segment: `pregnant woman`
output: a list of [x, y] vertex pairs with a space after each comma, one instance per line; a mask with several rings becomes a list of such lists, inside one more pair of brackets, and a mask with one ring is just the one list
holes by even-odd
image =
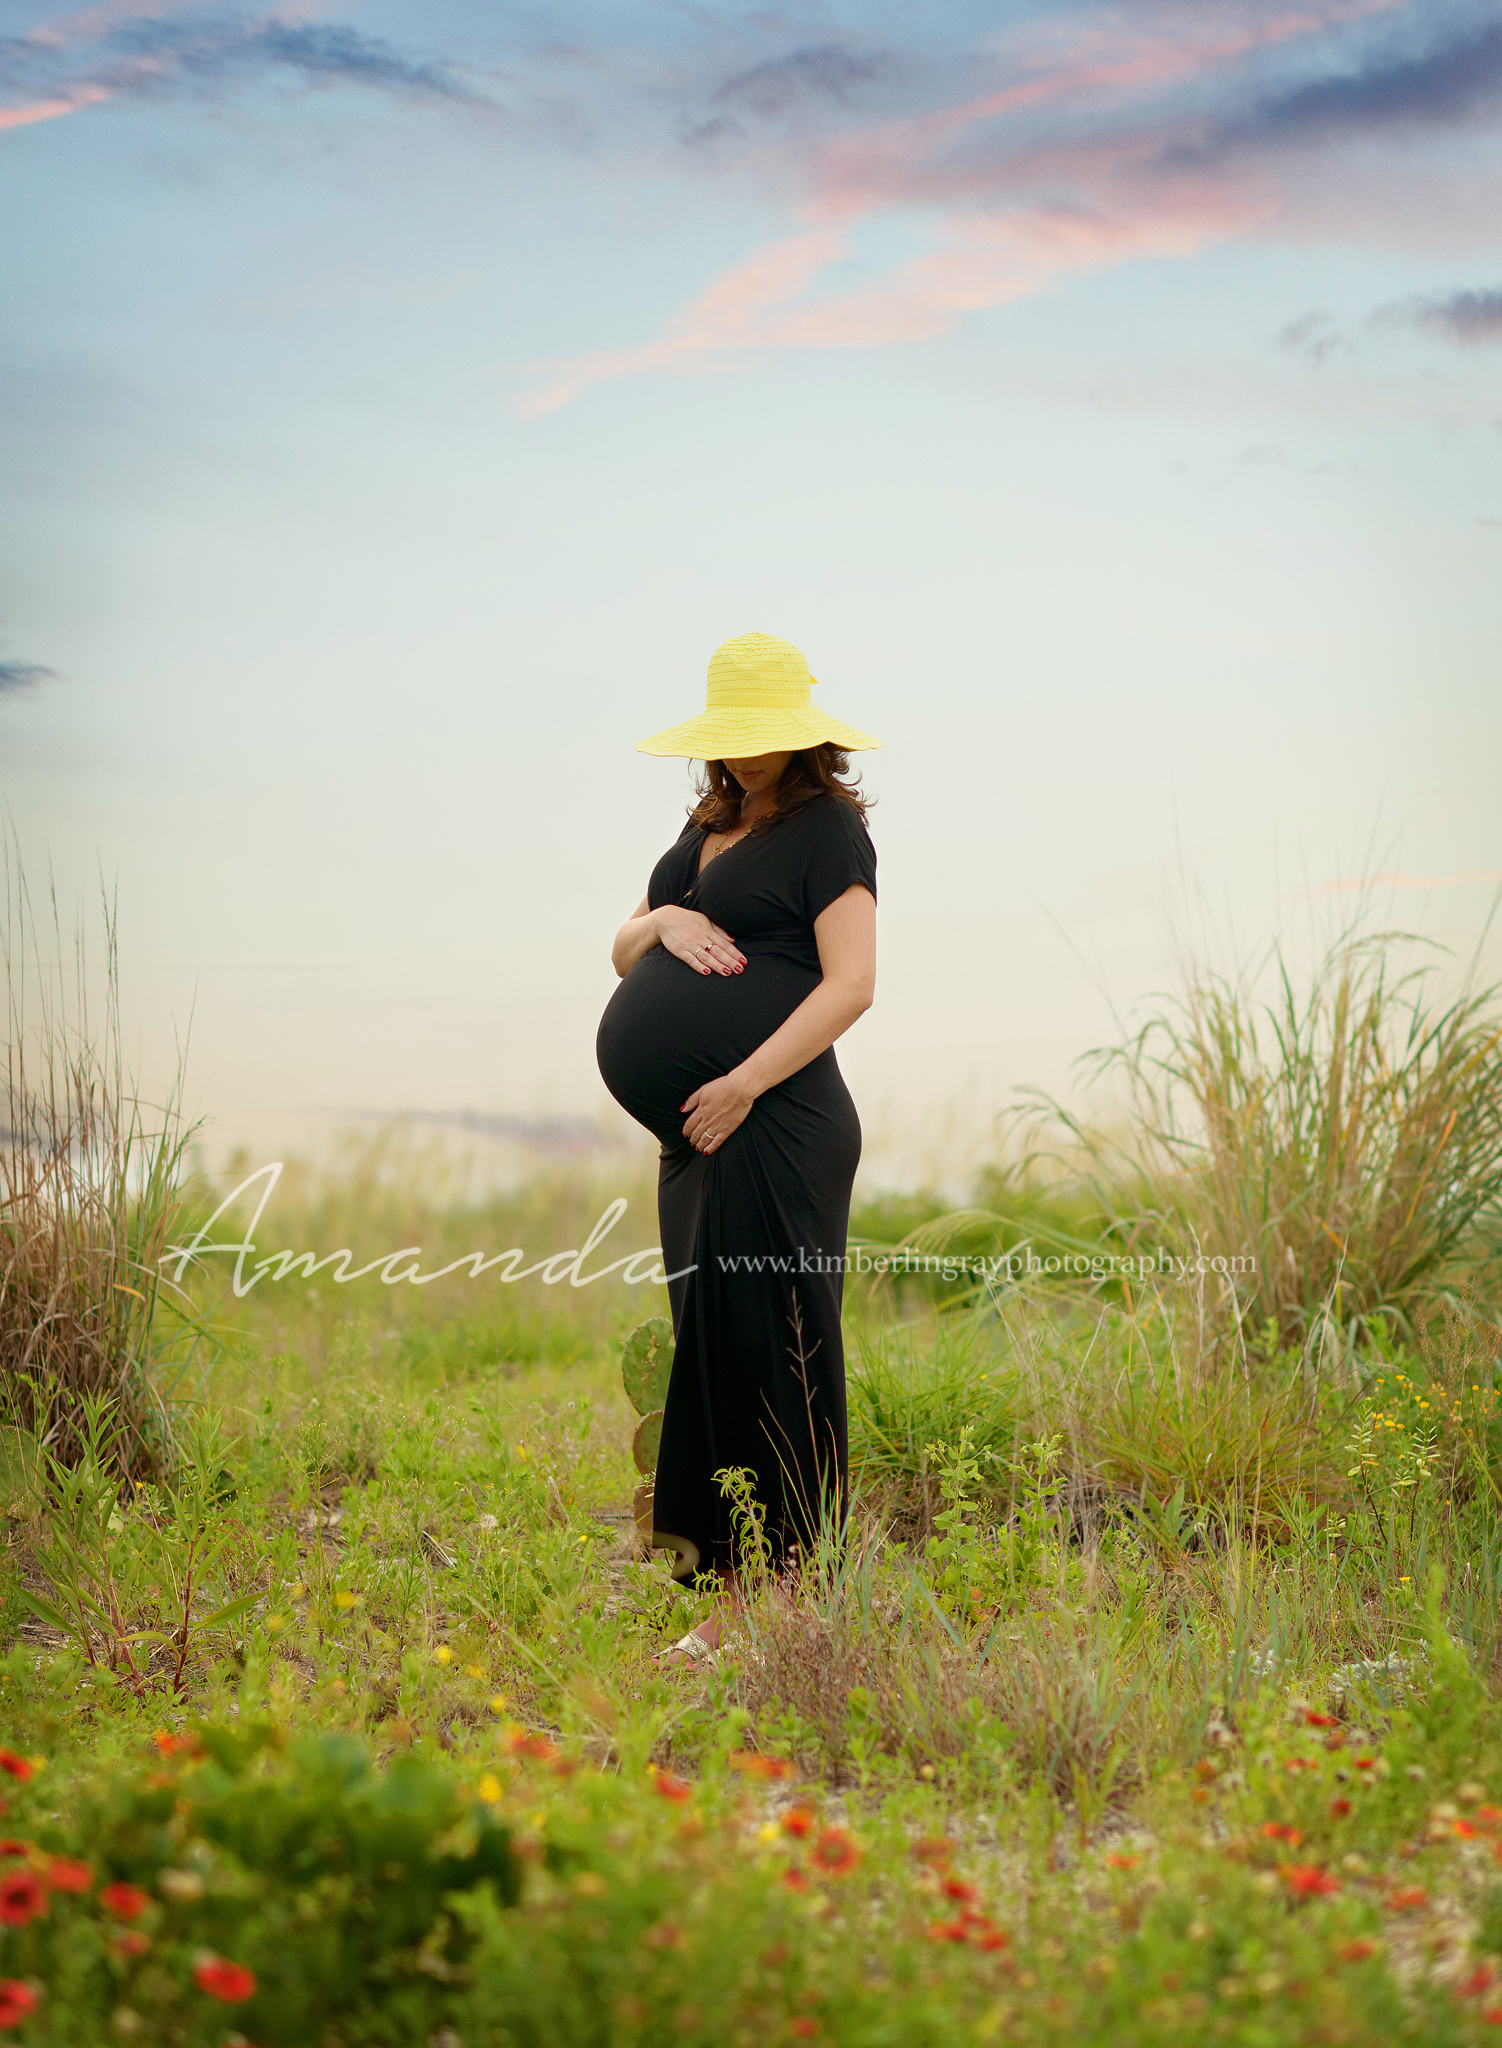
[[[700, 798], [679, 838], [654, 866], [645, 897], [617, 934], [611, 956], [621, 982], [598, 1027], [599, 1070], [615, 1099], [660, 1140], [659, 1217], [676, 1342], [655, 1483], [655, 1529], [680, 1554], [676, 1576], [715, 1570], [733, 1603], [738, 1551], [728, 1501], [714, 1475], [728, 1467], [751, 1472], [775, 1560], [809, 1543], [823, 1518], [842, 1519], [846, 1481], [846, 1409], [840, 1316], [849, 1206], [862, 1133], [832, 1045], [872, 1003], [875, 974], [875, 857], [858, 792], [847, 783], [848, 753], [881, 744], [813, 707], [807, 661], [791, 643], [757, 632], [726, 642], [710, 660], [705, 713], [639, 743], [642, 752], [704, 761]], [[677, 1646], [687, 1657], [711, 1654], [725, 1625], [722, 1608]]]

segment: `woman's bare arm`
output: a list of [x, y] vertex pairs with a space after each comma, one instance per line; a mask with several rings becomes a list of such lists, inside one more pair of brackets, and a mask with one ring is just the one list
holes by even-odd
[[619, 977], [624, 978], [640, 958], [657, 944], [702, 973], [719, 972], [726, 975], [743, 970], [745, 958], [728, 934], [701, 913], [670, 904], [653, 912], [646, 896], [617, 933], [612, 948], [612, 963]]
[[757, 1096], [801, 1069], [830, 1046], [870, 1007], [875, 991], [875, 902], [869, 890], [855, 883], [821, 913], [814, 926], [823, 979], [783, 1024], [736, 1069], [696, 1090], [682, 1106], [688, 1114], [684, 1132], [700, 1151], [712, 1151], [744, 1120]]

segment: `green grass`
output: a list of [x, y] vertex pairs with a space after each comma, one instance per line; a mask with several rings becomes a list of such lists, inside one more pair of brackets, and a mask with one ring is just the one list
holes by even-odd
[[[16, 1871], [90, 1863], [89, 1886], [0, 1931], [0, 1975], [39, 2000], [13, 2037], [40, 2043], [463, 2043], [931, 2043], [1480, 2043], [1502, 2026], [1502, 1350], [1481, 1296], [1447, 1303], [1456, 1268], [1406, 1291], [1403, 1318], [1348, 1317], [1338, 1348], [1247, 1333], [1247, 1304], [1193, 1278], [972, 1285], [928, 1277], [852, 1285], [847, 1316], [854, 1513], [789, 1582], [753, 1582], [746, 1616], [717, 1665], [661, 1668], [655, 1656], [708, 1606], [631, 1546], [632, 1411], [619, 1377], [624, 1334], [665, 1307], [661, 1288], [454, 1277], [429, 1287], [285, 1276], [234, 1297], [219, 1262], [190, 1276], [198, 1349], [153, 1366], [175, 1426], [154, 1484], [118, 1487], [105, 1441], [63, 1473], [22, 1430], [6, 1441], [7, 1579], [0, 1586], [0, 1745], [22, 1764], [5, 1791]], [[621, 1252], [651, 1241], [651, 1186], [565, 1173], [468, 1205], [383, 1141], [330, 1176], [288, 1175], [257, 1232], [261, 1252], [421, 1249], [424, 1270], [474, 1251], [576, 1247], [611, 1196], [630, 1197]], [[857, 1215], [872, 1243], [1120, 1246], [1122, 1215], [1085, 1181], [995, 1176], [959, 1216], [921, 1195]], [[249, 1967], [259, 1988], [232, 2010], [195, 1985], [205, 1947]], [[98, 1889], [109, 1875], [143, 1890], [141, 1954], [126, 1954]], [[175, 1236], [206, 1220], [223, 1187], [186, 1200]], [[79, 1442], [119, 1425], [100, 1408], [74, 1418]]]

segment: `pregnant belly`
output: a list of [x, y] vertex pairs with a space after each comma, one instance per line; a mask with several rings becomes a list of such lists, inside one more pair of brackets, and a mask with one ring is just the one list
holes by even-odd
[[636, 1119], [668, 1143], [680, 1137], [684, 1118], [680, 1105], [695, 1088], [731, 1070], [771, 1036], [820, 981], [818, 973], [780, 959], [750, 955], [739, 976], [703, 975], [656, 946], [632, 967], [604, 1011], [596, 1040], [600, 1072], [613, 1097]]

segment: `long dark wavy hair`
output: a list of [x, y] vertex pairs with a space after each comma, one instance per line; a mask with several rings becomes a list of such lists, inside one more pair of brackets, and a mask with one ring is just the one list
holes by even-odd
[[[849, 778], [849, 754], [829, 742], [792, 753], [775, 790], [775, 808], [752, 824], [752, 832], [767, 829], [798, 810], [823, 793], [852, 808], [863, 820], [871, 802]], [[692, 823], [710, 833], [733, 829], [739, 822], [743, 788], [722, 761], [707, 759], [697, 780], [698, 800], [690, 813]]]

